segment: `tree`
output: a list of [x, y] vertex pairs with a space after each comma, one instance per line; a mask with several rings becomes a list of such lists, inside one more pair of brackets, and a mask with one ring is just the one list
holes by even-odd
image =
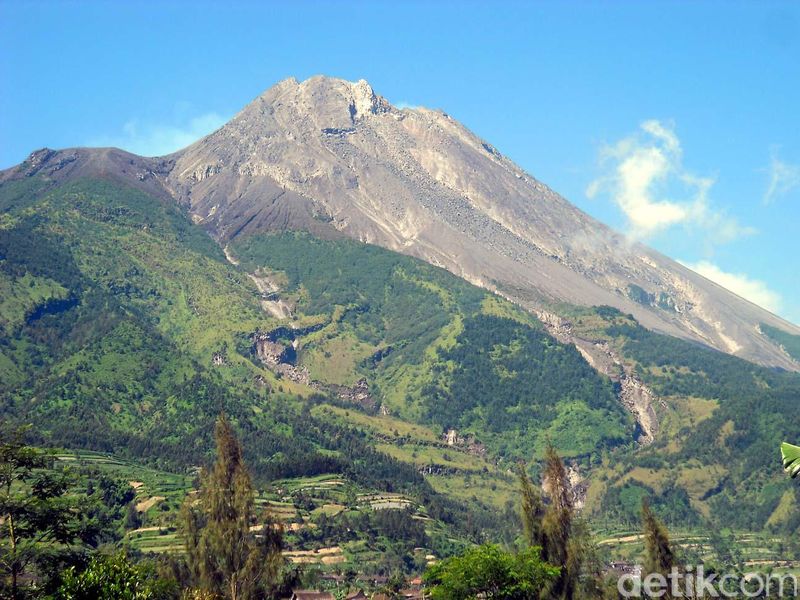
[[79, 570], [74, 567], [67, 569], [62, 576], [62, 582], [55, 594], [55, 600], [93, 600], [102, 599], [127, 600], [159, 600], [177, 597], [177, 583], [159, 579], [151, 565], [142, 564], [132, 564], [122, 553], [112, 556], [95, 555], [84, 570]]
[[126, 529], [133, 530], [138, 529], [142, 524], [142, 520], [134, 502], [129, 502], [127, 505], [124, 525]]
[[546, 542], [544, 549], [544, 557], [553, 564], [566, 565], [567, 559], [567, 551], [572, 526], [573, 508], [571, 487], [564, 465], [552, 444], [548, 444], [545, 455], [545, 464], [543, 474], [543, 480], [550, 502], [544, 514], [542, 527]]
[[545, 511], [542, 522], [542, 529], [545, 542], [543, 556], [548, 563], [561, 567], [561, 571], [551, 590], [551, 595], [555, 598], [572, 599], [575, 594], [582, 565], [582, 557], [583, 545], [572, 539], [574, 512], [571, 488], [565, 466], [551, 443], [546, 449], [543, 480], [550, 502]]
[[68, 471], [52, 471], [53, 457], [45, 452], [26, 445], [24, 439], [27, 427], [1, 431], [4, 439], [0, 443], [0, 531], [0, 566], [3, 570], [11, 599], [20, 598], [19, 578], [33, 562], [54, 551], [61, 545], [70, 543], [85, 533], [80, 522], [77, 499], [66, 495], [70, 481]]
[[517, 554], [509, 553], [494, 545], [489, 544], [469, 549], [461, 555], [450, 558], [429, 568], [424, 577], [427, 584], [431, 586], [430, 597], [434, 600], [463, 600], [479, 597], [490, 599], [518, 600], [539, 598], [547, 583], [555, 579], [559, 573], [559, 569], [547, 564], [542, 560], [539, 548], [529, 548]]
[[518, 467], [518, 476], [520, 483], [522, 501], [521, 502], [522, 520], [526, 540], [529, 546], [535, 546], [544, 547], [546, 544], [542, 527], [542, 522], [544, 514], [544, 504], [540, 493], [534, 486], [528, 475], [524, 464], [520, 463]]
[[531, 546], [541, 546], [543, 560], [559, 568], [559, 574], [548, 583], [547, 597], [555, 599], [571, 599], [579, 597], [600, 597], [602, 585], [602, 570], [599, 565], [591, 535], [585, 522], [576, 516], [573, 504], [571, 486], [566, 468], [552, 444], [547, 444], [543, 474], [543, 483], [549, 502], [545, 505], [539, 492], [533, 485], [523, 467], [518, 471], [521, 487], [523, 522], [527, 542]]
[[250, 530], [257, 525], [253, 488], [250, 475], [242, 457], [242, 448], [225, 414], [217, 419], [215, 431], [217, 458], [213, 469], [201, 473], [199, 491], [196, 498], [189, 496], [183, 505], [182, 520], [188, 562], [197, 583], [202, 590], [233, 600], [247, 600], [266, 596], [268, 588], [276, 583], [282, 563], [282, 532], [266, 515], [262, 515], [262, 526], [258, 534]]
[[[643, 576], [656, 573], [667, 577], [674, 565], [675, 559], [669, 541], [668, 532], [652, 511], [646, 498], [642, 498], [642, 520], [645, 548], [645, 558]], [[664, 597], [670, 597], [669, 590]]]

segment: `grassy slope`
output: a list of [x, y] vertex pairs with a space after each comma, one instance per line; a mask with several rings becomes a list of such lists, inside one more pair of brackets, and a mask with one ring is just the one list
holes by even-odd
[[0, 352], [14, 367], [17, 376], [3, 381], [5, 406], [66, 430], [70, 421], [87, 418], [112, 430], [147, 437], [148, 427], [159, 421], [191, 428], [177, 416], [188, 407], [187, 393], [206, 379], [218, 385], [250, 380], [258, 370], [234, 356], [224, 373], [203, 373], [214, 351], [224, 351], [238, 335], [265, 324], [253, 291], [230, 272], [218, 248], [177, 210], [136, 191], [109, 182], [84, 180], [69, 184], [26, 204], [25, 210], [11, 212], [0, 235], [3, 279], [16, 281], [15, 289], [22, 289], [27, 278], [53, 299], [67, 295], [75, 300], [75, 307], [35, 316], [28, 306], [25, 319], [19, 319], [19, 303], [3, 303], [3, 320], [9, 323]]
[[[774, 439], [800, 435], [793, 409], [799, 380], [642, 330], [626, 317], [606, 311], [577, 311], [575, 327], [615, 345], [668, 401], [660, 441], [636, 455], [617, 443], [630, 432], [630, 421], [612, 401], [608, 382], [587, 371], [574, 349], [553, 343], [530, 315], [429, 265], [369, 246], [348, 242], [324, 242], [292, 235], [251, 238], [234, 247], [243, 269], [228, 264], [219, 249], [178, 210], [139, 192], [104, 181], [82, 180], [42, 195], [40, 181], [34, 178], [0, 187], [0, 327], [0, 409], [3, 415], [35, 422], [47, 443], [117, 452], [131, 459], [176, 470], [208, 459], [210, 422], [222, 407], [237, 421], [261, 482], [280, 477], [342, 476], [361, 492], [408, 492], [425, 514], [432, 513], [440, 536], [449, 537], [462, 509], [433, 494], [434, 488], [470, 505], [478, 525], [492, 527], [486, 514], [504, 507], [513, 494], [514, 482], [490, 460], [441, 444], [441, 429], [453, 426], [487, 444], [490, 458], [533, 455], [548, 433], [562, 450], [598, 468], [590, 490], [590, 506], [622, 526], [634, 518], [641, 493], [661, 492], [656, 508], [673, 525], [702, 527], [708, 517], [741, 529], [769, 526], [781, 532], [797, 530], [797, 518], [786, 509], [790, 487], [773, 468]], [[244, 272], [266, 266], [283, 276], [284, 295], [299, 306], [299, 323], [322, 322], [327, 326], [309, 337], [299, 356], [318, 378], [345, 385], [364, 375], [392, 416], [372, 415], [322, 399], [306, 400], [314, 391], [277, 378], [254, 361], [246, 346], [249, 334], [279, 324], [259, 307], [258, 292]], [[224, 353], [227, 365], [211, 368], [212, 353]], [[426, 482], [416, 471], [433, 466]], [[462, 407], [452, 416], [438, 408]]]
[[[780, 468], [778, 446], [781, 440], [800, 437], [800, 415], [796, 409], [800, 391], [800, 375], [767, 369], [701, 346], [647, 331], [630, 318], [612, 309], [589, 310], [571, 315], [577, 330], [584, 336], [607, 340], [631, 363], [666, 404], [657, 408], [661, 422], [661, 431], [654, 444], [646, 449], [607, 464], [596, 473], [593, 507], [618, 516], [621, 521], [635, 522], [639, 497], [658, 492], [661, 515], [674, 527], [694, 526], [707, 531], [709, 520], [717, 528], [756, 531], [767, 529], [786, 536], [800, 527], [800, 515], [786, 512], [787, 495], [795, 491]], [[611, 489], [602, 495], [601, 488]]]
[[[486, 445], [494, 457], [525, 458], [540, 454], [548, 437], [568, 456], [589, 455], [626, 442], [631, 438], [631, 423], [614, 398], [610, 382], [596, 374], [573, 347], [561, 345], [544, 332], [536, 320], [509, 303], [421, 261], [352, 241], [322, 241], [298, 233], [249, 237], [232, 247], [244, 268], [254, 273], [262, 269], [284, 274], [284, 298], [296, 304], [299, 318], [323, 315], [329, 326], [301, 341], [300, 362], [309, 365], [312, 375], [330, 383], [351, 382], [366, 376], [380, 402], [398, 416], [442, 431], [453, 427]], [[381, 360], [369, 358], [382, 352]]]

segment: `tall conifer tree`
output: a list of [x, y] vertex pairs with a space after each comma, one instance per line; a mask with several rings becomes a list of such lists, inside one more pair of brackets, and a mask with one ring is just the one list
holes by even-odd
[[280, 570], [282, 541], [281, 532], [265, 514], [260, 522], [264, 526], [258, 531], [251, 531], [257, 523], [255, 507], [255, 495], [250, 476], [242, 457], [242, 448], [227, 418], [222, 414], [217, 421], [215, 431], [217, 458], [212, 470], [201, 473], [200, 489], [196, 498], [189, 497], [184, 505], [182, 516], [189, 565], [201, 589], [231, 600], [248, 600], [266, 597], [270, 587], [275, 584]]
[[561, 572], [550, 592], [553, 598], [573, 599], [577, 574], [574, 569], [575, 560], [570, 560], [569, 554], [573, 515], [573, 508], [570, 485], [564, 465], [552, 444], [547, 444], [543, 477], [543, 482], [550, 500], [543, 518], [542, 527], [546, 544], [543, 556], [549, 563], [561, 567]]
[[[664, 526], [657, 518], [650, 507], [647, 498], [642, 499], [642, 522], [645, 546], [645, 557], [643, 577], [653, 573], [658, 573], [667, 577], [675, 564], [675, 558], [669, 540], [668, 532]], [[672, 598], [668, 590], [664, 598]]]
[[523, 525], [526, 541], [530, 547], [540, 547], [544, 551], [546, 544], [542, 525], [545, 509], [541, 493], [534, 486], [526, 470], [524, 463], [520, 463], [518, 467], [518, 475], [520, 483], [522, 500], [521, 507]]

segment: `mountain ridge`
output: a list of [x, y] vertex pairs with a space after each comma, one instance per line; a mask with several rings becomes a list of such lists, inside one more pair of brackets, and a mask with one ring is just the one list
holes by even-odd
[[187, 206], [193, 218], [222, 243], [263, 231], [304, 230], [321, 237], [349, 237], [421, 258], [533, 310], [551, 309], [559, 304], [610, 305], [633, 315], [649, 329], [699, 342], [758, 363], [798, 371], [799, 363], [759, 330], [762, 323], [798, 335], [800, 328], [751, 303], [655, 251], [629, 240], [582, 212], [442, 111], [419, 108], [395, 108], [364, 80], [354, 83], [318, 76], [302, 82], [286, 78], [256, 98], [223, 127], [186, 148], [165, 157], [143, 158], [116, 150], [66, 150], [44, 156], [34, 153], [26, 163], [0, 174], [0, 181], [43, 169], [55, 178], [88, 171], [129, 180], [134, 186]]

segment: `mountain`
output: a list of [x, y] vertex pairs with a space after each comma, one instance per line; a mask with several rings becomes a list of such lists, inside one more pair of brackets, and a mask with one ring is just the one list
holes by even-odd
[[422, 108], [395, 108], [362, 80], [356, 83], [319, 76], [300, 83], [288, 78], [262, 94], [219, 130], [167, 158], [143, 159], [112, 149], [45, 151], [32, 155], [25, 165], [26, 172], [61, 172], [61, 178], [83, 173], [114, 174], [147, 191], [171, 197], [189, 208], [193, 218], [223, 244], [252, 233], [279, 230], [303, 230], [328, 238], [345, 236], [421, 258], [532, 310], [549, 310], [563, 303], [586, 306], [610, 305], [630, 314], [651, 330], [695, 341], [761, 364], [798, 371], [800, 363], [761, 329], [762, 324], [797, 336], [800, 328], [751, 303], [655, 251], [629, 240], [583, 213], [444, 112]]
[[[477, 539], [502, 525], [493, 515], [499, 500], [465, 502], [447, 495], [424, 479], [416, 463], [416, 446], [448, 485], [467, 473], [482, 474], [478, 488], [509, 489], [509, 477], [486, 457], [447, 447], [434, 430], [389, 417], [379, 420], [358, 403], [338, 396], [338, 388], [299, 384], [269, 360], [264, 351], [265, 339], [273, 333], [276, 345], [292, 332], [262, 307], [258, 285], [228, 261], [220, 248], [169, 198], [121, 182], [147, 163], [114, 151], [98, 156], [95, 165], [114, 166], [114, 173], [62, 179], [63, 169], [4, 181], [0, 187], [0, 420], [33, 424], [32, 440], [41, 445], [78, 451], [91, 450], [136, 464], [185, 474], [210, 459], [214, 418], [223, 409], [238, 427], [259, 487], [287, 478], [298, 493], [315, 493], [313, 479], [321, 475], [346, 484], [355, 506], [368, 509], [384, 495], [424, 516], [444, 538]], [[416, 359], [457, 313], [431, 301], [428, 285], [452, 291], [466, 310], [479, 311], [484, 293], [444, 271], [398, 254], [392, 265], [416, 277], [401, 301], [428, 305], [425, 321], [406, 333], [394, 332], [395, 347], [413, 335], [423, 338], [417, 347], [394, 353], [403, 365]], [[299, 329], [329, 335], [332, 329], [347, 327], [344, 313], [334, 322], [325, 314], [295, 321]], [[602, 379], [594, 378], [621, 424], [617, 437], [630, 427]], [[581, 362], [573, 349], [562, 348], [575, 365]], [[327, 502], [346, 495], [333, 488]], [[287, 494], [273, 493], [271, 498], [285, 503]]]
[[[374, 569], [401, 550], [389, 571], [457, 550], [463, 543], [514, 535], [514, 512], [505, 508], [514, 491], [511, 459], [537, 453], [550, 435], [566, 455], [589, 457], [634, 443], [634, 422], [616, 398], [612, 382], [594, 371], [575, 348], [552, 339], [535, 316], [426, 262], [347, 239], [325, 240], [294, 232], [245, 237], [225, 252], [162, 189], [141, 176], [156, 163], [119, 152], [87, 153], [75, 150], [64, 163], [45, 153], [36, 154], [0, 186], [0, 423], [31, 423], [33, 443], [63, 449], [60, 455], [108, 468], [124, 467], [128, 481], [148, 481], [154, 468], [171, 473], [166, 489], [153, 481], [140, 495], [139, 505], [158, 508], [145, 508], [145, 533], [154, 526], [175, 527], [178, 506], [192, 484], [186, 475], [210, 459], [213, 420], [222, 409], [238, 427], [261, 497], [287, 521], [290, 549], [302, 553], [326, 545], [334, 549], [360, 572]], [[152, 547], [173, 549], [181, 543], [171, 535]], [[398, 509], [399, 515], [375, 515], [377, 509]], [[347, 508], [341, 520], [325, 520]]]
[[419, 108], [396, 109], [362, 80], [356, 83], [316, 76], [304, 82], [288, 79], [268, 90], [217, 131], [168, 158], [171, 167], [165, 181], [177, 200], [188, 205], [195, 219], [223, 242], [258, 231], [291, 228], [333, 232], [418, 257], [533, 309], [563, 302], [580, 305], [610, 305], [632, 314], [649, 329], [692, 340], [764, 364], [796, 370], [800, 365], [760, 331], [761, 322], [797, 335], [800, 329], [739, 297], [651, 249], [629, 241], [576, 208], [444, 112]]
[[[651, 495], [654, 511], [692, 539], [726, 527], [763, 550], [753, 531], [797, 537], [796, 487], [784, 477], [775, 455], [777, 440], [800, 438], [800, 374], [793, 372], [800, 348], [797, 329], [640, 246], [630, 246], [527, 175], [440, 112], [393, 108], [366, 85], [316, 78], [302, 84], [283, 81], [214, 134], [171, 156], [145, 159], [116, 149], [38, 150], [18, 166], [0, 173], [0, 420], [32, 423], [38, 444], [114, 455], [128, 466], [185, 474], [209, 459], [212, 421], [221, 409], [236, 423], [265, 502], [274, 503], [293, 525], [290, 546], [294, 552], [342, 545], [353, 566], [386, 554], [378, 543], [355, 536], [352, 518], [369, 530], [373, 507], [407, 507], [414, 526], [405, 553], [421, 547], [441, 557], [462, 543], [515, 535], [514, 480], [509, 470], [518, 458], [536, 463], [549, 439], [567, 460], [577, 502], [611, 533], [627, 532], [637, 522], [641, 497]], [[737, 352], [768, 367], [714, 348], [696, 311], [636, 275], [661, 282], [684, 277], [695, 295], [713, 301], [719, 329], [739, 323], [753, 338]], [[171, 505], [156, 509], [153, 523], [173, 520], [175, 499], [187, 490], [170, 488]], [[324, 507], [349, 510], [332, 528]], [[577, 244], [591, 232], [598, 247]]]

